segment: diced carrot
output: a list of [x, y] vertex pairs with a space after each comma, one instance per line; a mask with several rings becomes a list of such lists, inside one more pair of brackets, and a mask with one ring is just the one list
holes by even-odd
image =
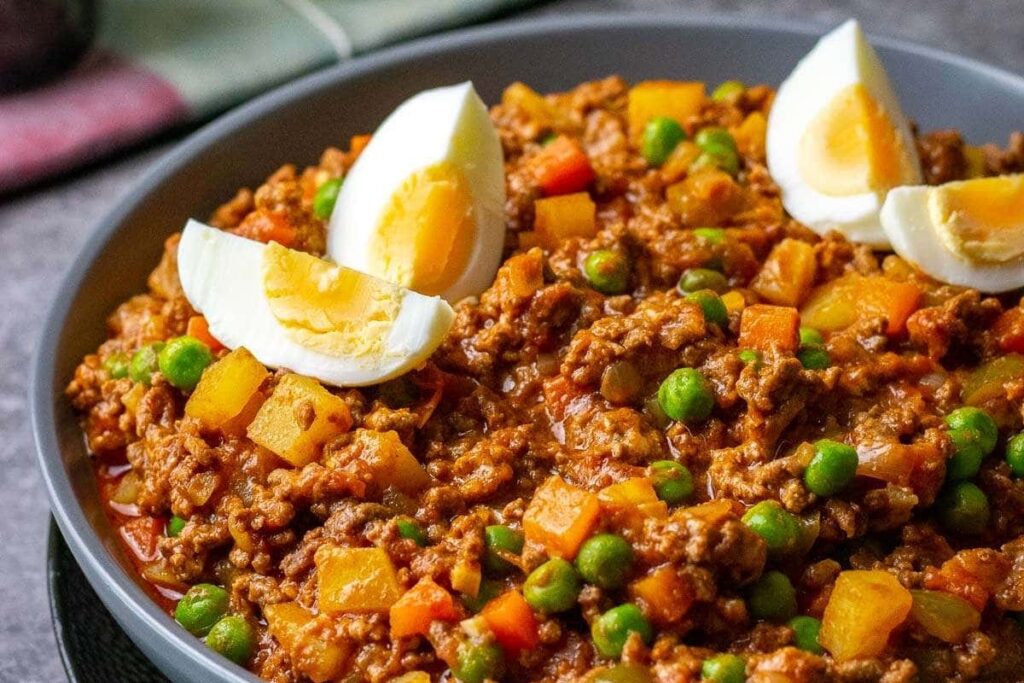
[[1008, 575], [1011, 568], [1006, 556], [994, 550], [981, 548], [961, 551], [943, 563], [938, 570], [930, 569], [925, 572], [923, 584], [925, 588], [944, 591], [964, 599], [980, 611], [984, 609], [988, 601]]
[[507, 292], [517, 299], [529, 299], [544, 285], [543, 256], [539, 249], [531, 249], [530, 251], [512, 256], [501, 266], [495, 278], [495, 289], [500, 291]]
[[457, 618], [457, 614], [452, 596], [442, 587], [428, 577], [422, 577], [414, 587], [407, 591], [391, 606], [389, 611], [391, 634], [393, 638], [427, 634], [431, 623], [436, 620], [443, 621], [450, 621]]
[[695, 594], [691, 585], [679, 575], [672, 566], [663, 566], [655, 569], [645, 577], [633, 583], [630, 588], [630, 593], [641, 605], [653, 621], [661, 625], [667, 625], [677, 622], [685, 616], [695, 600]]
[[523, 526], [526, 538], [545, 547], [550, 555], [570, 560], [575, 557], [581, 545], [591, 533], [596, 525], [600, 514], [600, 503], [594, 494], [566, 483], [561, 477], [554, 475], [546, 480], [536, 491], [523, 517]]
[[799, 333], [800, 317], [797, 309], [791, 307], [760, 304], [754, 304], [743, 309], [740, 322], [739, 344], [740, 348], [749, 348], [764, 351], [774, 348], [780, 351], [790, 353], [799, 347]]
[[663, 80], [641, 82], [632, 87], [628, 94], [627, 114], [631, 136], [635, 139], [639, 138], [645, 126], [650, 119], [663, 116], [671, 118], [685, 127], [687, 120], [699, 113], [706, 97], [706, 85], [701, 82], [687, 82]]
[[911, 610], [912, 600], [910, 592], [889, 572], [882, 570], [852, 570], [840, 573], [824, 611], [819, 638], [821, 645], [830, 652], [836, 661], [843, 662], [854, 659], [876, 657], [885, 650], [891, 632], [905, 620]]
[[560, 136], [539, 151], [532, 161], [532, 166], [536, 183], [546, 195], [563, 195], [583, 191], [593, 182], [596, 176], [587, 155], [576, 141], [566, 136]]
[[993, 327], [993, 331], [1001, 349], [1006, 352], [1024, 353], [1024, 309], [1018, 306], [1007, 310], [997, 319]]
[[802, 308], [801, 315], [804, 324], [822, 331], [835, 331], [848, 327], [860, 319], [882, 317], [887, 320], [887, 335], [898, 335], [905, 331], [907, 319], [920, 305], [922, 293], [918, 286], [912, 283], [895, 281], [883, 276], [865, 276], [854, 273], [849, 273], [814, 290]]
[[667, 504], [663, 501], [659, 500], [650, 480], [642, 477], [636, 477], [607, 486], [598, 493], [599, 502], [603, 508], [615, 514], [635, 515], [641, 518], [645, 517], [662, 518], [667, 517]]
[[521, 594], [515, 590], [511, 590], [487, 603], [482, 611], [482, 615], [498, 641], [503, 647], [514, 652], [535, 648], [539, 642], [537, 621], [531, 609]]
[[297, 230], [283, 217], [275, 213], [256, 211], [247, 216], [239, 226], [232, 231], [241, 236], [261, 242], [268, 243], [273, 241], [288, 248], [294, 244], [298, 236]]
[[786, 238], [774, 246], [751, 285], [751, 289], [771, 303], [783, 306], [798, 306], [808, 293], [816, 275], [817, 265], [813, 246], [801, 240]]
[[856, 474], [902, 486], [910, 486], [918, 495], [931, 499], [941, 484], [945, 472], [944, 463], [945, 457], [940, 449], [928, 441], [921, 440], [910, 444], [904, 444], [894, 441], [860, 444], [857, 447], [859, 462]]
[[202, 342], [213, 351], [216, 352], [225, 348], [210, 332], [207, 321], [203, 315], [199, 315], [190, 317], [187, 324], [186, 333]]
[[541, 245], [549, 249], [557, 249], [565, 239], [576, 237], [590, 238], [596, 234], [596, 206], [587, 192], [578, 193], [540, 199], [535, 202], [535, 218], [534, 227]]

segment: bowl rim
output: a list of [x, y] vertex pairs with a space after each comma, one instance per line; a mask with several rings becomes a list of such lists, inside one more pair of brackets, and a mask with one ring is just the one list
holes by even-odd
[[[196, 638], [186, 633], [154, 602], [115, 559], [94, 532], [74, 494], [62, 460], [54, 408], [66, 378], [56, 377], [58, 345], [74, 297], [86, 286], [90, 268], [135, 209], [170, 176], [214, 144], [252, 122], [274, 114], [276, 110], [338, 83], [441, 51], [521, 38], [595, 30], [692, 29], [751, 31], [807, 37], [820, 36], [828, 27], [822, 24], [711, 13], [667, 12], [605, 12], [582, 15], [571, 14], [507, 20], [480, 26], [453, 30], [375, 51], [314, 72], [273, 89], [233, 109], [190, 134], [159, 159], [119, 200], [92, 231], [52, 298], [32, 361], [29, 385], [29, 412], [36, 454], [53, 515], [66, 542], [92, 585], [101, 582], [105, 589], [97, 591], [108, 605], [110, 600], [131, 611], [125, 618], [114, 610], [114, 616], [125, 627], [123, 619], [131, 619], [206, 674], [231, 683], [262, 683], [260, 678], [210, 651]], [[1000, 67], [913, 42], [869, 33], [872, 45], [970, 71], [1024, 97], [1024, 78]]]

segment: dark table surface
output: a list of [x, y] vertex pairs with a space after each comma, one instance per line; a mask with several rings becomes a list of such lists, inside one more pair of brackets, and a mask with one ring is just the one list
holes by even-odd
[[[175, 143], [163, 141], [25, 194], [0, 202], [0, 435], [0, 666], [0, 682], [47, 683], [64, 679], [50, 625], [45, 589], [45, 540], [48, 514], [44, 491], [36, 468], [25, 405], [28, 365], [52, 290], [101, 217], [130, 189], [138, 177]], [[1024, 70], [1024, 0], [694, 0], [686, 3], [667, 0], [564, 0], [543, 5], [523, 14], [529, 16], [613, 10], [646, 10], [725, 13], [747, 17], [787, 18], [829, 26], [851, 16], [858, 17], [868, 31], [931, 45], [987, 61], [1021, 74]]]

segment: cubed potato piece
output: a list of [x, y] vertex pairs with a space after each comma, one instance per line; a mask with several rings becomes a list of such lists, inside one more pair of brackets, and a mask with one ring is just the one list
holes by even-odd
[[647, 122], [652, 118], [665, 116], [673, 119], [684, 127], [689, 118], [699, 113], [705, 99], [706, 87], [703, 82], [688, 82], [661, 80], [640, 82], [628, 91], [627, 112], [631, 136], [635, 139], [639, 139]]
[[656, 624], [668, 625], [679, 621], [686, 615], [695, 600], [694, 590], [688, 582], [682, 578], [672, 566], [662, 566], [652, 571], [644, 577], [634, 582], [629, 589], [630, 595], [645, 608], [645, 611]]
[[431, 478], [394, 431], [380, 432], [361, 428], [354, 434], [354, 443], [361, 448], [359, 458], [369, 466], [375, 483], [382, 488], [394, 488], [408, 495], [413, 495], [429, 485]]
[[578, 193], [549, 197], [536, 200], [534, 229], [541, 244], [549, 249], [557, 249], [565, 240], [576, 237], [589, 238], [597, 233], [596, 218], [596, 206], [587, 191]]
[[839, 575], [824, 611], [819, 638], [821, 645], [830, 652], [836, 661], [843, 662], [855, 659], [876, 657], [885, 650], [891, 632], [903, 622], [911, 611], [912, 599], [910, 591], [903, 587], [896, 577], [884, 570], [852, 570], [843, 572]]
[[315, 380], [295, 374], [289, 374], [282, 377], [270, 398], [264, 403], [248, 428], [248, 437], [298, 468], [314, 460], [325, 442], [349, 430], [352, 424], [352, 419], [349, 409], [342, 399], [332, 394]]
[[642, 477], [636, 477], [605, 487], [597, 494], [601, 507], [615, 514], [634, 516], [641, 522], [644, 517], [651, 517], [661, 519], [665, 518], [668, 512], [667, 505], [664, 501], [659, 500], [650, 480]]
[[923, 295], [921, 289], [912, 282], [899, 282], [880, 275], [866, 276], [855, 273], [848, 273], [816, 288], [801, 309], [801, 316], [803, 324], [822, 331], [835, 331], [843, 329], [862, 319], [880, 317], [887, 319], [887, 335], [899, 335], [906, 331], [908, 318], [918, 309]]
[[350, 653], [350, 647], [345, 643], [329, 641], [325, 638], [326, 629], [306, 628], [318, 619], [294, 601], [264, 606], [263, 614], [267, 622], [269, 632], [287, 652], [295, 668], [315, 683], [322, 683], [338, 678]]
[[243, 346], [229, 353], [206, 369], [185, 407], [186, 415], [197, 418], [210, 428], [218, 428], [228, 432], [240, 432], [244, 430], [258, 410], [263, 400], [259, 388], [269, 375], [268, 370]]
[[379, 548], [348, 548], [326, 545], [319, 548], [314, 557], [318, 575], [319, 606], [321, 611], [330, 614], [349, 612], [387, 612], [403, 594], [394, 567], [385, 551]]
[[774, 246], [758, 274], [751, 283], [751, 288], [770, 303], [782, 306], [798, 306], [808, 294], [816, 276], [817, 264], [813, 245], [793, 238], [786, 238]]
[[546, 480], [535, 492], [523, 517], [523, 526], [526, 539], [544, 546], [549, 555], [569, 560], [574, 559], [582, 543], [590, 536], [597, 524], [600, 514], [600, 502], [594, 494], [569, 484], [555, 474]]

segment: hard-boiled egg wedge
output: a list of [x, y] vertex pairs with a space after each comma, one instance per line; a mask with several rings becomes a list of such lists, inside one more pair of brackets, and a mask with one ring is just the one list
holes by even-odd
[[892, 247], [898, 254], [938, 280], [990, 292], [1002, 292], [1024, 286], [1024, 174], [952, 182], [939, 186], [900, 187], [890, 192], [881, 211], [881, 221]]
[[377, 383], [402, 374], [424, 361], [443, 339], [454, 318], [450, 305], [438, 297], [428, 297], [272, 242], [264, 245], [190, 220], [183, 232], [178, 251], [179, 276], [185, 294], [192, 306], [206, 317], [212, 334], [228, 348], [245, 347], [266, 366], [288, 369], [336, 386], [359, 386]]
[[852, 19], [821, 39], [780, 87], [770, 113], [766, 137], [768, 169], [781, 189], [783, 204], [790, 215], [821, 234], [836, 229], [849, 239], [882, 248], [888, 245], [877, 215], [887, 191], [896, 186], [921, 183], [919, 163], [912, 135], [879, 57], [868, 43], [858, 23]]
[[327, 255], [338, 263], [425, 294], [438, 295], [452, 302], [483, 291], [493, 283], [504, 243], [504, 171], [502, 147], [485, 106], [469, 82], [421, 92], [398, 107], [379, 127], [347, 176], [333, 210], [328, 229]]

